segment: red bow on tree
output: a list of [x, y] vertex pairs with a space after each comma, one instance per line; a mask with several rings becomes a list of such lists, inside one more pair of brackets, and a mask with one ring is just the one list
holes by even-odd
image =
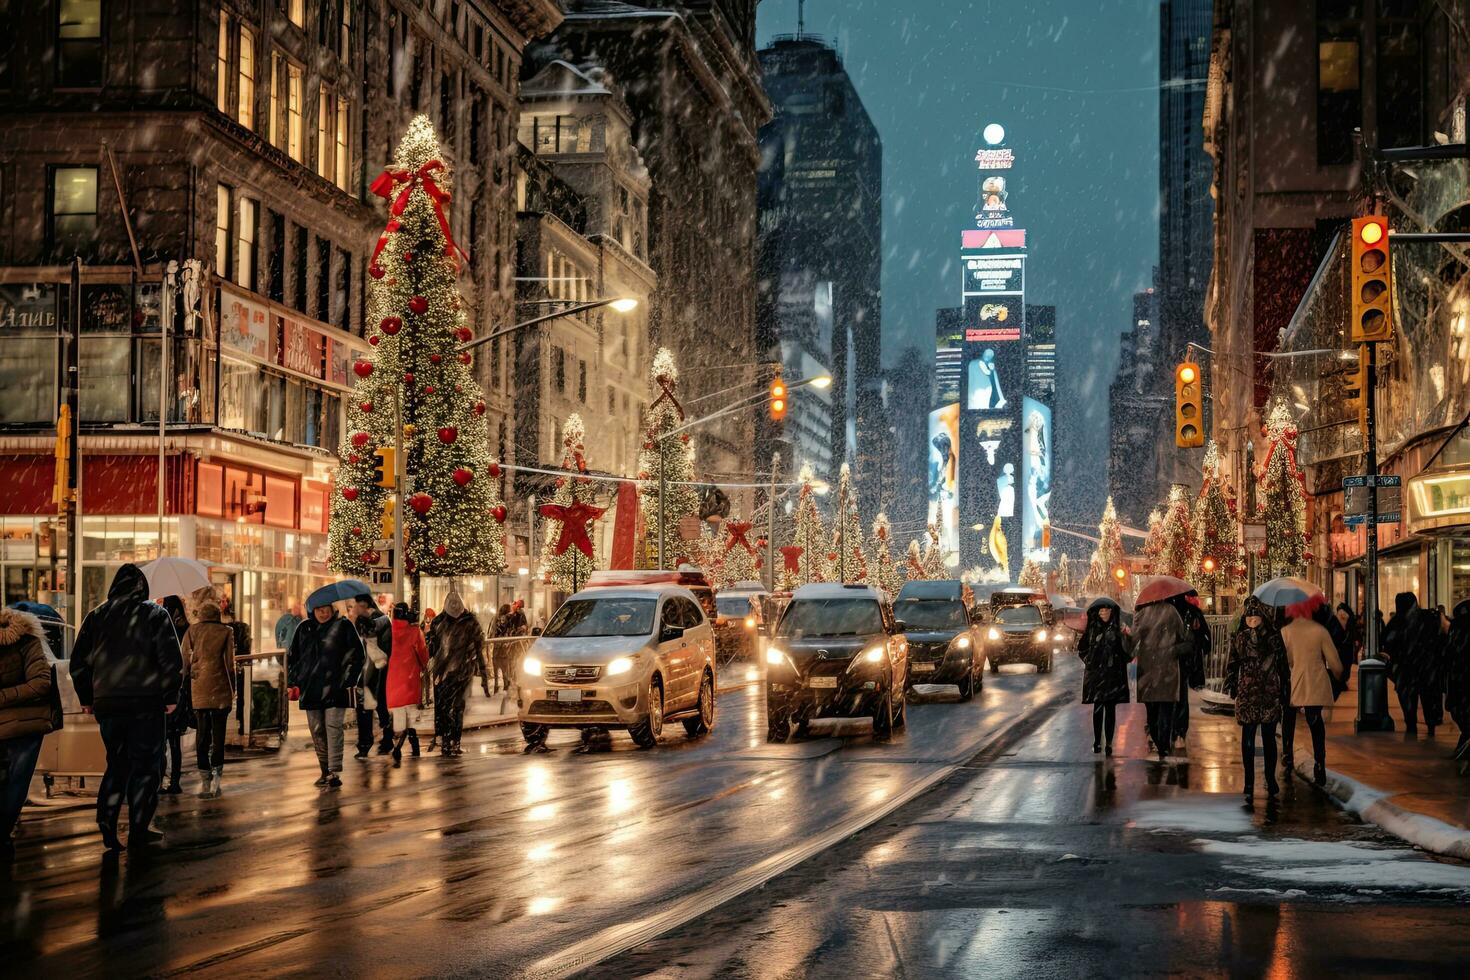
[[[397, 220], [405, 211], [412, 191], [417, 184], [429, 198], [446, 241], [445, 254], [454, 257], [458, 256], [468, 260], [468, 255], [454, 241], [443, 205], [450, 201], [451, 195], [439, 186], [433, 176], [435, 171], [444, 169], [444, 163], [434, 158], [413, 171], [387, 168], [374, 180], [370, 188], [373, 193], [390, 201], [390, 219], [374, 250], [369, 269], [377, 268], [377, 260], [390, 235], [402, 226]], [[401, 183], [402, 187], [394, 198], [394, 191]]]
[[785, 571], [795, 574], [799, 572], [799, 560], [804, 551], [801, 546], [792, 545], [779, 548], [783, 556]]
[[581, 502], [575, 502], [568, 506], [551, 504], [540, 506], [539, 513], [544, 517], [562, 522], [560, 535], [554, 549], [554, 553], [559, 556], [565, 553], [569, 547], [574, 546], [590, 559], [594, 556], [587, 528], [588, 523], [602, 516], [606, 509], [591, 506]]
[[723, 552], [727, 553], [733, 548], [737, 546], [743, 547], [748, 553], [754, 554], [755, 550], [749, 542], [746, 536], [752, 527], [752, 523], [746, 522], [729, 521], [725, 524], [730, 535]]

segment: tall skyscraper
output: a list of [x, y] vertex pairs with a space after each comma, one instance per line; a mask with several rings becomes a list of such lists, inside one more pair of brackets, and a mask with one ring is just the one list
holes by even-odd
[[795, 466], [807, 461], [833, 482], [842, 461], [854, 463], [860, 509], [870, 515], [880, 507], [881, 467], [887, 424], [882, 402], [880, 294], [881, 254], [881, 142], [837, 52], [819, 36], [781, 36], [758, 54], [774, 118], [760, 130], [758, 269], [756, 358], [780, 362], [789, 378], [829, 372], [834, 381], [829, 391], [805, 390], [794, 400], [783, 432], [764, 422], [758, 432], [758, 459], [767, 460], [774, 448]]

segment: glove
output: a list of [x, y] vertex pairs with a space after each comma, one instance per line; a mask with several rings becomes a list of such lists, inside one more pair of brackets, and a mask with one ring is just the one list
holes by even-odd
[[292, 701], [298, 701], [300, 696], [300, 688], [293, 686], [288, 689], [288, 698]]

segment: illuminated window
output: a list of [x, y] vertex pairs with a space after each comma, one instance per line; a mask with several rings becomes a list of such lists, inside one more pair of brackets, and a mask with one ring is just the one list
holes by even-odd
[[338, 100], [336, 108], [335, 147], [335, 180], [338, 187], [348, 191], [349, 163], [348, 136], [349, 128], [349, 101], [344, 98]]
[[229, 113], [229, 98], [228, 91], [230, 71], [229, 66], [230, 15], [222, 9], [219, 16], [216, 105], [220, 112]]
[[102, 84], [103, 62], [101, 0], [59, 0], [57, 5], [58, 17], [58, 37], [56, 67], [58, 85], [62, 87], [98, 87]]
[[230, 266], [230, 225], [233, 207], [231, 189], [220, 183], [217, 187], [216, 204], [215, 271], [217, 275], [228, 278]]
[[255, 286], [254, 276], [255, 270], [255, 248], [258, 213], [258, 202], [243, 196], [239, 200], [239, 211], [234, 264], [234, 281], [242, 287], [253, 290]]
[[303, 72], [300, 67], [288, 63], [287, 124], [288, 156], [300, 163], [303, 159], [302, 134], [302, 117], [304, 94]]
[[247, 26], [241, 25], [240, 30], [238, 113], [237, 120], [241, 125], [253, 129], [255, 120], [254, 112], [255, 90], [255, 40], [253, 32]]
[[278, 53], [273, 52], [271, 58], [269, 100], [268, 139], [273, 146], [280, 148], [280, 77], [281, 58]]
[[299, 28], [304, 27], [305, 13], [305, 0], [288, 0], [287, 5], [288, 17], [292, 24]]
[[52, 171], [50, 216], [53, 244], [76, 247], [91, 242], [95, 237], [97, 226], [97, 167], [59, 167]]
[[330, 166], [332, 150], [331, 125], [333, 119], [330, 101], [330, 91], [324, 84], [319, 91], [319, 102], [316, 163], [316, 172], [323, 178], [331, 179]]

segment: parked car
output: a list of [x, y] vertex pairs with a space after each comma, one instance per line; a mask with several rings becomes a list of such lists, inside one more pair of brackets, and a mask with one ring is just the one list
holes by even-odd
[[808, 721], [818, 717], [872, 717], [875, 737], [884, 738], [906, 724], [907, 640], [899, 629], [882, 592], [868, 585], [813, 584], [797, 588], [780, 618], [766, 652], [768, 741], [785, 741], [794, 726], [798, 736], [805, 733]]
[[892, 609], [908, 641], [909, 674], [907, 687], [911, 691], [914, 684], [952, 684], [958, 687], [961, 701], [968, 701], [983, 685], [984, 652], [982, 638], [966, 599], [967, 588], [960, 580], [915, 580], [904, 584]]
[[1029, 663], [1034, 665], [1039, 673], [1047, 673], [1051, 671], [1055, 654], [1064, 642], [1064, 633], [1046, 621], [1042, 606], [1031, 603], [1002, 605], [996, 610], [985, 631], [985, 644], [984, 651], [992, 673], [997, 672], [1002, 664]]
[[708, 733], [715, 723], [716, 666], [713, 630], [694, 593], [679, 584], [653, 582], [645, 585], [597, 586], [575, 594], [562, 604], [521, 662], [518, 702], [522, 736], [529, 745], [543, 744], [551, 728], [575, 728], [591, 734], [622, 727], [642, 747], [654, 746], [667, 722], [680, 720], [690, 738]]
[[715, 596], [717, 614], [714, 624], [718, 661], [722, 665], [738, 659], [754, 662], [760, 651], [760, 640], [765, 628], [765, 601], [767, 594], [760, 587], [752, 588], [744, 583], [738, 583], [735, 587], [719, 591]]

